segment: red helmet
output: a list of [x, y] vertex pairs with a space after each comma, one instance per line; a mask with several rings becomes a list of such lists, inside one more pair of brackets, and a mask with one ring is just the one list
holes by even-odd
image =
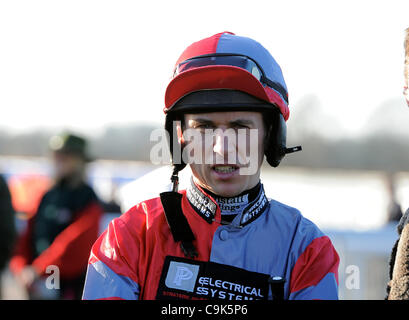
[[[289, 118], [288, 97], [287, 88], [280, 67], [271, 55], [261, 44], [250, 38], [238, 36], [230, 32], [222, 32], [189, 45], [181, 55], [175, 65], [173, 77], [167, 87], [165, 95], [165, 109], [166, 119], [165, 128], [168, 132], [170, 149], [173, 159], [182, 157], [175, 157], [173, 147], [174, 138], [173, 121], [179, 119], [182, 113], [191, 112], [189, 113], [217, 111], [221, 112], [235, 110], [268, 112], [269, 121], [272, 131], [269, 144], [265, 152], [268, 163], [272, 166], [277, 167], [285, 154], [301, 150], [301, 147], [286, 148], [286, 126], [285, 121]], [[185, 167], [185, 163], [178, 163], [174, 161], [175, 173]]]
[[191, 92], [213, 89], [228, 89], [241, 91], [264, 101], [279, 109], [285, 120], [289, 119], [288, 97], [287, 88], [280, 67], [271, 55], [261, 44], [250, 38], [238, 36], [230, 32], [223, 32], [201, 40], [192, 44], [186, 48], [176, 63], [173, 77], [167, 87], [165, 95], [165, 113], [169, 112], [179, 100]]

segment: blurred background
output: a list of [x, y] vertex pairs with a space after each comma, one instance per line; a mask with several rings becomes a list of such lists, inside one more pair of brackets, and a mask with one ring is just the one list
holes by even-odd
[[[154, 166], [150, 161], [151, 131], [164, 126], [163, 107], [164, 93], [177, 59], [186, 46], [195, 41], [222, 31], [228, 31], [257, 40], [270, 51], [282, 68], [289, 92], [291, 116], [287, 123], [288, 145], [302, 144], [304, 151], [286, 157], [278, 169], [264, 167], [262, 179], [268, 196], [297, 208], [330, 236], [341, 258], [339, 273], [341, 299], [383, 299], [386, 294], [389, 255], [397, 236], [396, 225], [401, 215], [409, 206], [409, 111], [403, 96], [403, 30], [409, 26], [409, 2], [404, 0], [388, 1], [212, 1], [197, 4], [190, 1], [152, 1], [143, 3], [134, 1], [0, 1], [0, 173], [6, 180], [15, 214], [16, 233], [22, 234], [36, 211], [43, 195], [53, 184], [53, 168], [50, 158], [49, 139], [64, 130], [87, 138], [90, 153], [96, 159], [87, 166], [86, 181], [105, 205], [99, 228], [101, 233], [109, 221], [148, 196], [157, 196], [169, 183], [168, 167]], [[29, 299], [26, 290], [6, 266], [2, 276], [2, 299]], [[358, 284], [350, 287], [349, 270], [358, 270]]]

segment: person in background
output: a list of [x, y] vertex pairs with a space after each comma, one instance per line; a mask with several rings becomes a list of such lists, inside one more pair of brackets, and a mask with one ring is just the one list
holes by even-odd
[[[35, 215], [28, 222], [26, 230], [18, 240], [13, 257], [10, 261], [10, 269], [27, 289], [30, 298], [39, 299], [45, 298], [68, 299], [80, 299], [85, 275], [90, 248], [98, 235], [100, 218], [103, 211], [99, 201], [93, 189], [84, 181], [86, 164], [91, 160], [87, 154], [86, 140], [81, 137], [67, 133], [52, 137], [50, 143], [55, 179], [55, 184], [43, 197]], [[54, 286], [47, 288], [45, 279], [51, 275], [60, 277], [54, 280]], [[57, 269], [58, 275], [54, 274]]]
[[[390, 280], [387, 286], [387, 299], [392, 300], [409, 300], [409, 222], [409, 208], [401, 218], [398, 224], [397, 229], [399, 236], [392, 250], [390, 260], [390, 268], [389, 272]], [[405, 58], [404, 77], [405, 81], [404, 88], [404, 94], [406, 101], [409, 107], [409, 94], [408, 90], [409, 78], [409, 27], [405, 31], [405, 39], [404, 43], [405, 53]]]
[[399, 222], [403, 214], [400, 203], [398, 202], [396, 194], [396, 185], [395, 178], [393, 174], [394, 173], [391, 173], [387, 175], [386, 180], [386, 185], [389, 197], [388, 213], [387, 218], [388, 218], [388, 222], [394, 223]]
[[11, 201], [11, 197], [8, 186], [4, 178], [0, 174], [0, 241], [0, 300], [2, 295], [1, 288], [1, 275], [6, 266], [9, 259], [11, 255], [15, 240], [16, 236], [16, 231], [14, 217], [14, 212]]

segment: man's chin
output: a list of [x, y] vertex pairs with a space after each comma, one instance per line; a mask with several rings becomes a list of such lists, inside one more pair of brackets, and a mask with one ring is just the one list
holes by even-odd
[[225, 183], [219, 183], [212, 188], [212, 192], [217, 195], [221, 197], [233, 197], [238, 195], [245, 191], [245, 187], [243, 191], [243, 189], [241, 186], [234, 183], [229, 183], [223, 182]]
[[[202, 176], [197, 173], [199, 172], [192, 169], [194, 179], [199, 185], [217, 195], [221, 197], [232, 197], [236, 196], [240, 194], [246, 190], [252, 188], [250, 176], [246, 176], [240, 175], [238, 170], [233, 174], [230, 175], [218, 174], [211, 169], [210, 171], [206, 171]], [[259, 177], [255, 180], [259, 181]]]

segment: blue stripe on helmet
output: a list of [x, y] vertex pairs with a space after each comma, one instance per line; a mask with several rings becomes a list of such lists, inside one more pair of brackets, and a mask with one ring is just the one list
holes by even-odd
[[216, 50], [216, 53], [234, 53], [243, 54], [248, 56], [257, 61], [261, 67], [262, 67], [268, 78], [279, 83], [287, 90], [283, 75], [280, 67], [270, 53], [259, 43], [251, 38], [234, 35], [228, 33], [224, 33], [219, 39]]

